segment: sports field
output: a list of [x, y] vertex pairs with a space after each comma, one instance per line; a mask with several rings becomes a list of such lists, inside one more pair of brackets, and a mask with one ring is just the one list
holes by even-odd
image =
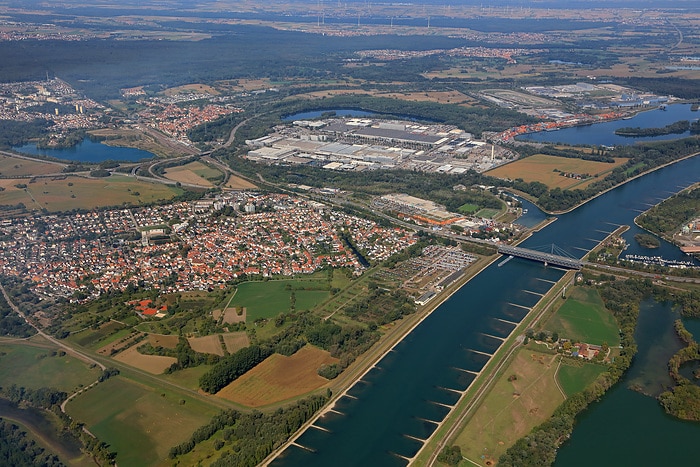
[[547, 330], [558, 333], [559, 337], [590, 344], [600, 345], [606, 343], [613, 347], [619, 345], [619, 328], [612, 314], [606, 310], [602, 301], [596, 290], [582, 287], [577, 287], [570, 290], [568, 298], [546, 325]]
[[476, 213], [476, 216], [487, 219], [491, 219], [499, 213], [500, 211], [495, 209], [489, 208], [485, 208], [480, 210]]
[[22, 202], [30, 210], [46, 209], [51, 212], [64, 211], [76, 209], [91, 209], [110, 206], [120, 206], [124, 204], [135, 205], [153, 202], [159, 200], [167, 200], [183, 192], [180, 188], [166, 186], [162, 184], [140, 181], [128, 176], [115, 175], [110, 177], [95, 179], [89, 179], [73, 176], [50, 179], [37, 179], [33, 184], [25, 179], [0, 179], [0, 187], [6, 189], [0, 193], [0, 204], [7, 205], [15, 205]]
[[164, 389], [159, 389], [134, 383], [120, 376], [113, 377], [80, 395], [67, 404], [67, 413], [77, 420], [85, 422], [88, 429], [119, 453], [116, 460], [119, 465], [138, 467], [155, 465], [166, 459], [170, 448], [188, 439], [194, 430], [208, 422], [218, 410], [197, 400], [175, 394]]
[[467, 203], [457, 208], [460, 213], [468, 214], [472, 214], [478, 211], [480, 208], [477, 204]]
[[[520, 178], [527, 182], [539, 181], [550, 188], [573, 189], [584, 188], [598, 179], [602, 178], [615, 168], [624, 164], [628, 160], [623, 158], [616, 158], [614, 163], [599, 162], [586, 160], [537, 154], [496, 168], [485, 173], [488, 175], [504, 179], [514, 180]], [[562, 173], [581, 174], [590, 174], [591, 178], [584, 180], [563, 176]]]
[[251, 407], [260, 407], [302, 395], [319, 388], [329, 382], [316, 373], [320, 365], [338, 362], [326, 351], [308, 345], [289, 357], [278, 354], [274, 354], [217, 393], [217, 396]]

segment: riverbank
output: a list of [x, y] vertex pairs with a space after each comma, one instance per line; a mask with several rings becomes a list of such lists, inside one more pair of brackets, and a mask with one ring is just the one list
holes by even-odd
[[56, 416], [52, 414], [34, 409], [21, 409], [5, 399], [0, 398], [0, 418], [22, 425], [42, 447], [58, 455], [60, 459], [70, 465], [81, 466], [93, 466], [97, 464], [88, 457], [84, 455], [80, 448], [79, 442], [68, 442], [68, 438], [60, 435], [56, 428], [59, 422], [49, 419]]
[[549, 211], [542, 208], [532, 196], [521, 191], [510, 188], [508, 190], [512, 191], [526, 199], [534, 204], [545, 213], [552, 216], [556, 216], [566, 214], [571, 212], [599, 197], [638, 178], [648, 175], [656, 171], [694, 157], [700, 155], [700, 151], [683, 157], [658, 166], [629, 178], [620, 183], [602, 191], [565, 210], [555, 211]]
[[394, 328], [389, 332], [367, 353], [359, 358], [339, 376], [337, 382], [329, 386], [333, 393], [331, 398], [325, 407], [309, 420], [284, 444], [270, 454], [260, 465], [267, 466], [302, 435], [310, 426], [315, 424], [317, 420], [332, 410], [339, 399], [347, 395], [348, 391], [370, 371], [407, 336], [445, 302], [476, 276], [498, 259], [500, 255], [496, 254], [487, 257], [483, 257], [473, 264], [462, 277], [446, 288], [419, 311], [410, 316], [404, 318], [399, 322], [394, 322]]
[[522, 332], [540, 321], [559, 297], [564, 287], [573, 281], [576, 271], [569, 271], [542, 297], [527, 315], [511, 332], [503, 343], [489, 360], [456, 405], [438, 427], [414, 458], [413, 461], [421, 465], [429, 466], [435, 463], [440, 452], [462, 429], [490, 391], [495, 383], [502, 375], [503, 371], [510, 363], [515, 352], [522, 344]]
[[[313, 425], [322, 417], [333, 410], [338, 400], [347, 395], [357, 382], [361, 380], [409, 334], [472, 279], [500, 258], [499, 253], [486, 257], [482, 257], [468, 269], [462, 277], [439, 293], [437, 297], [423, 307], [423, 309], [412, 315], [392, 324], [395, 328], [389, 332], [366, 354], [359, 358], [345, 371], [340, 375], [335, 383], [328, 386], [334, 394], [325, 407], [309, 420], [283, 445], [268, 456], [262, 464], [267, 466], [282, 452], [297, 441], [311, 425]], [[524, 241], [533, 233], [539, 231], [558, 219], [547, 218], [529, 230], [528, 234], [519, 239], [517, 243]], [[492, 357], [484, 366], [480, 374], [491, 365]], [[475, 379], [464, 392], [469, 392], [478, 378]], [[509, 340], [520, 327], [518, 325], [508, 337]], [[531, 323], [526, 316], [523, 322]], [[444, 421], [439, 423], [438, 427], [442, 426]]]
[[[465, 398], [473, 397], [476, 385], [469, 386], [476, 374], [491, 371], [495, 366], [484, 367], [488, 358], [496, 354], [504, 336], [508, 336], [516, 323], [520, 323], [532, 310], [545, 294], [562, 278], [563, 272], [528, 261], [516, 259], [498, 268], [493, 265], [485, 270], [446, 302], [396, 348], [345, 397], [338, 402], [337, 411], [319, 420], [299, 438], [298, 446], [290, 447], [272, 465], [288, 467], [333, 465], [334, 460], [340, 465], [404, 465], [397, 456], [407, 460], [415, 457], [425, 439], [432, 445], [418, 455], [413, 465], [423, 465], [457, 415], [447, 415], [460, 401], [460, 396], [469, 387], [469, 394]], [[609, 233], [621, 225], [629, 225], [646, 200], [660, 197], [677, 186], [687, 186], [697, 181], [699, 158], [694, 158], [665, 169], [650, 177], [638, 179], [621, 190], [615, 191], [575, 212], [559, 218], [556, 223], [534, 235], [526, 244], [549, 244], [565, 238], [567, 249], [588, 251], [599, 242], [597, 232]], [[443, 419], [447, 419], [437, 434], [432, 433]], [[509, 348], [507, 343], [499, 356]]]
[[634, 224], [639, 228], [653, 235], [657, 235], [668, 242], [680, 248], [684, 246], [684, 245], [678, 243], [672, 234], [669, 238], [668, 232], [662, 232], [658, 234], [647, 229], [641, 225], [638, 221], [639, 218], [645, 215], [650, 211], [656, 207], [667, 201], [675, 196], [679, 195], [680, 193], [696, 189], [700, 187], [700, 183], [697, 183], [676, 193], [671, 195], [666, 198], [638, 215], [634, 219]]

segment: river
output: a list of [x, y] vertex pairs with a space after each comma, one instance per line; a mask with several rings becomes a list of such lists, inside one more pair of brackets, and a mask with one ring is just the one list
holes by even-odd
[[[560, 269], [548, 268], [541, 264], [516, 258], [499, 267], [499, 261], [493, 263], [443, 303], [385, 356], [343, 396], [339, 398], [332, 409], [320, 418], [273, 462], [274, 466], [309, 466], [406, 465], [432, 433], [474, 378], [473, 372], [479, 371], [514, 327], [563, 274]], [[522, 246], [532, 248], [553, 243], [573, 256], [581, 257], [620, 225], [630, 225], [637, 214], [682, 188], [700, 181], [700, 157], [693, 157], [631, 181], [564, 215], [528, 239]], [[619, 391], [631, 398], [643, 398], [640, 405], [629, 404], [630, 410], [622, 417], [630, 427], [660, 411], [655, 400], [618, 386], [610, 395], [615, 398]], [[697, 438], [697, 425], [669, 420], [679, 431]], [[695, 455], [693, 443], [687, 443], [682, 450], [687, 459]], [[636, 443], [631, 442], [620, 451], [636, 449]], [[656, 426], [652, 423], [644, 427], [650, 432], [657, 432]], [[578, 426], [571, 439], [579, 438]]]
[[522, 135], [516, 138], [520, 141], [551, 143], [563, 143], [573, 145], [603, 145], [608, 146], [627, 145], [645, 141], [670, 140], [690, 136], [689, 130], [682, 134], [672, 134], [653, 137], [627, 137], [616, 135], [615, 130], [625, 127], [656, 128], [663, 127], [681, 120], [693, 121], [700, 118], [700, 113], [691, 111], [691, 104], [676, 104], [667, 106], [665, 111], [657, 108], [638, 113], [631, 119], [617, 120], [589, 125], [572, 127], [558, 130], [533, 133]]
[[23, 425], [31, 432], [31, 436], [38, 440], [42, 446], [44, 446], [60, 457], [62, 461], [69, 463], [74, 460], [80, 458], [82, 455], [80, 442], [69, 434], [58, 432], [50, 419], [46, 414], [39, 410], [34, 408], [20, 409], [6, 399], [0, 398], [0, 417], [10, 421], [15, 421]]

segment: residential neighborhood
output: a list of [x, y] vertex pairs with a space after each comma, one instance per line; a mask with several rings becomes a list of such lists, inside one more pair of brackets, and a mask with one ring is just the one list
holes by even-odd
[[41, 296], [85, 299], [112, 290], [125, 290], [129, 285], [157, 289], [165, 293], [220, 288], [242, 275], [274, 276], [311, 273], [326, 266], [348, 268], [359, 275], [365, 267], [365, 260], [381, 261], [415, 243], [417, 239], [413, 232], [398, 228], [381, 227], [374, 222], [336, 211], [321, 203], [312, 203], [286, 195], [239, 192], [206, 201], [176, 203], [162, 206], [87, 212], [68, 215], [48, 215], [4, 220], [0, 227], [0, 272], [5, 275], [31, 278], [35, 292]]

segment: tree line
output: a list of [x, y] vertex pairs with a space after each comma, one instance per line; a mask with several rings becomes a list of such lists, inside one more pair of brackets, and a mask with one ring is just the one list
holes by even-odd
[[24, 338], [28, 337], [36, 333], [35, 329], [31, 326], [12, 309], [5, 299], [4, 295], [0, 294], [0, 336], [8, 336]]
[[683, 120], [661, 127], [642, 128], [640, 127], [623, 127], [617, 129], [613, 132], [617, 135], [629, 137], [649, 137], [666, 135], [671, 134], [681, 134], [690, 130], [690, 122], [687, 120]]
[[0, 463], [9, 466], [33, 466], [56, 467], [64, 467], [65, 465], [56, 455], [48, 451], [36, 443], [34, 440], [27, 436], [27, 432], [14, 423], [4, 420], [0, 417]]
[[676, 320], [674, 326], [678, 336], [686, 345], [672, 356], [668, 364], [670, 374], [676, 385], [671, 389], [659, 395], [658, 400], [666, 412], [680, 419], [695, 421], [700, 421], [700, 388], [697, 383], [690, 380], [681, 374], [680, 368], [683, 364], [700, 360], [700, 347], [691, 333], [687, 331], [681, 320]]
[[220, 457], [211, 464], [212, 466], [241, 467], [256, 466], [275, 449], [278, 448], [328, 401], [330, 393], [323, 395], [315, 395], [302, 399], [291, 405], [266, 414], [256, 411], [249, 413], [242, 413], [235, 410], [227, 410], [213, 417], [209, 423], [196, 430], [188, 440], [172, 448], [169, 453], [169, 459], [175, 459], [192, 451], [201, 442], [214, 438], [213, 445], [216, 451], [221, 451]]

